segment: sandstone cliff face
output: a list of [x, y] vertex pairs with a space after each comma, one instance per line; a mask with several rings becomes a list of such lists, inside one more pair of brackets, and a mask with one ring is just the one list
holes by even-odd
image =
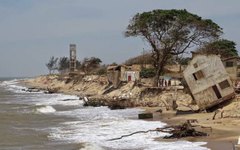
[[160, 106], [169, 109], [171, 108], [174, 100], [177, 100], [177, 104], [179, 107], [188, 105], [191, 103], [192, 99], [190, 95], [186, 94], [181, 90], [171, 89], [165, 90], [156, 88], [152, 88], [148, 86], [143, 84], [139, 85], [133, 82], [124, 83], [116, 89], [112, 88], [112, 89], [107, 91], [105, 90], [111, 88], [108, 83], [107, 79], [105, 77], [93, 75], [91, 76], [86, 76], [81, 79], [74, 79], [70, 80], [69, 78], [61, 78], [57, 75], [53, 76], [40, 76], [33, 79], [26, 80], [26, 83], [32, 87], [48, 90], [49, 89], [56, 89], [60, 92], [77, 95], [82, 98], [86, 97], [95, 104], [97, 103], [101, 103], [101, 105], [117, 104], [126, 107], [146, 106], [151, 107], [156, 107]]

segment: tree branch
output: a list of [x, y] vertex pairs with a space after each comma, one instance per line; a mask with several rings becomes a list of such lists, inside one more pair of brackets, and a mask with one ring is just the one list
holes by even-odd
[[118, 138], [114, 138], [107, 141], [110, 141], [119, 140], [125, 137], [128, 137], [133, 135], [142, 133], [155, 132], [161, 132], [168, 133], [170, 132], [165, 130], [167, 129], [171, 129], [171, 127], [166, 127], [164, 128], [157, 128], [153, 130], [141, 131], [134, 132], [130, 134], [122, 135], [122, 136]]
[[[112, 141], [119, 140], [123, 138], [131, 136], [136, 134], [152, 132], [162, 132], [171, 134], [173, 135], [162, 137], [165, 138], [178, 138], [192, 136], [205, 136], [209, 135], [203, 132], [196, 131], [191, 124], [190, 121], [187, 121], [181, 125], [173, 126], [167, 126], [163, 128], [157, 128], [153, 130], [141, 131], [137, 131], [129, 134], [123, 135], [120, 137], [107, 140], [108, 141]], [[201, 127], [203, 128], [202, 125]]]

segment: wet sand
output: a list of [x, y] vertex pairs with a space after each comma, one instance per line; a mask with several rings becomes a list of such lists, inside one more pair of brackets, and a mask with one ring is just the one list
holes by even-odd
[[212, 120], [213, 113], [199, 113], [180, 115], [174, 115], [177, 113], [173, 111], [163, 111], [163, 113], [155, 112], [160, 109], [162, 108], [143, 108], [148, 112], [152, 112], [154, 117], [152, 118], [154, 119], [148, 119], [152, 121], [152, 120], [156, 121], [157, 120], [167, 123], [169, 125], [177, 125], [185, 122], [186, 120], [191, 119], [197, 119], [198, 123], [192, 123], [192, 124], [197, 126], [196, 129], [197, 131], [201, 131], [206, 133], [210, 136], [202, 137], [193, 137], [177, 139], [173, 139], [169, 140], [159, 138], [159, 139], [156, 140], [163, 141], [169, 141], [169, 142], [177, 140], [185, 140], [193, 142], [206, 142], [208, 143], [204, 146], [211, 149], [212, 150], [231, 150], [233, 149], [233, 145], [237, 145], [238, 138], [240, 135], [240, 119], [236, 118], [221, 118], [221, 119], [217, 116], [215, 120]]

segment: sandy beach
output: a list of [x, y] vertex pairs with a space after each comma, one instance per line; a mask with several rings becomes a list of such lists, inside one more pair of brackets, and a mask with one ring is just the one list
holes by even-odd
[[[240, 120], [236, 118], [222, 118], [218, 117], [217, 116], [215, 120], [211, 120], [214, 113], [196, 113], [192, 114], [176, 115], [176, 111], [169, 111], [161, 113], [157, 112], [155, 112], [161, 108], [148, 108], [144, 107], [145, 111], [154, 113], [154, 118], [148, 120], [160, 120], [168, 124], [169, 125], [174, 125], [183, 123], [190, 119], [197, 119], [198, 122], [192, 123], [192, 124], [197, 126], [196, 130], [208, 133], [208, 136], [204, 137], [192, 137], [177, 139], [171, 139], [174, 140], [186, 140], [194, 142], [199, 141], [203, 141], [208, 143], [204, 146], [207, 147], [213, 150], [229, 150], [233, 148], [233, 145], [236, 145], [240, 132], [239, 127], [240, 129]], [[159, 140], [170, 141], [172, 140], [156, 139]]]

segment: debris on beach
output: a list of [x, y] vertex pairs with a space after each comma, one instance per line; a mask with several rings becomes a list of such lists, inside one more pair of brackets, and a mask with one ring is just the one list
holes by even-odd
[[204, 136], [208, 136], [208, 134], [203, 132], [197, 131], [196, 131], [189, 121], [186, 122], [181, 125], [179, 125], [172, 128], [174, 129], [169, 131], [171, 132], [168, 132], [172, 135], [164, 137], [166, 139], [176, 138], [191, 137]]
[[148, 119], [153, 118], [153, 113], [140, 113], [142, 114], [138, 114], [138, 118], [141, 119]]
[[[169, 137], [169, 135], [162, 138], [166, 139], [169, 139], [189, 137], [207, 136], [208, 136], [208, 134], [204, 132], [196, 131], [194, 127], [190, 122], [191, 121], [186, 121], [186, 122], [180, 125], [172, 126], [167, 126], [163, 128], [158, 128], [151, 130], [144, 131], [140, 131], [134, 132], [130, 134], [124, 135], [120, 137], [107, 140], [110, 141], [119, 140], [125, 137], [128, 137], [136, 134], [152, 132], [162, 132], [171, 134]], [[204, 128], [209, 128], [207, 127], [201, 127]]]

